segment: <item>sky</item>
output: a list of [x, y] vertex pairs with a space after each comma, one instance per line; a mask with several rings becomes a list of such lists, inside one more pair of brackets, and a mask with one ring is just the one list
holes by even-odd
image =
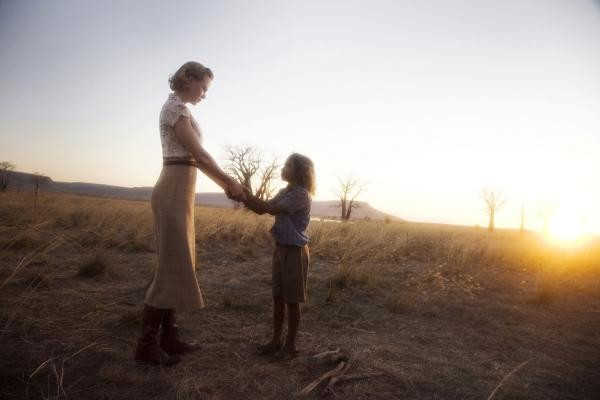
[[[550, 210], [581, 222], [589, 232], [600, 232], [600, 2], [591, 0], [323, 1], [178, 1], [0, 0], [0, 159], [14, 163], [19, 171], [44, 173], [57, 181], [87, 182], [126, 186], [153, 186], [160, 172], [162, 159], [157, 116], [169, 92], [168, 77], [185, 61], [195, 60], [211, 68], [216, 76], [204, 101], [189, 108], [203, 129], [205, 147], [222, 165], [225, 145], [251, 145], [282, 160], [293, 151], [308, 155], [316, 164], [318, 183], [317, 200], [334, 199], [339, 177], [352, 177], [366, 184], [360, 199], [379, 209], [412, 221], [486, 226], [487, 220], [480, 194], [483, 188], [501, 192], [508, 201], [495, 218], [498, 226], [519, 227], [521, 206], [525, 207], [526, 227], [540, 227], [540, 210]], [[201, 176], [196, 190], [203, 192], [219, 191], [215, 184]]]

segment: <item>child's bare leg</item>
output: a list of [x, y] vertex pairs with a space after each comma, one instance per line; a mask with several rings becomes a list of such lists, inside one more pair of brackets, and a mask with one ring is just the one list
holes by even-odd
[[282, 352], [289, 353], [294, 353], [296, 350], [296, 339], [299, 327], [301, 312], [299, 303], [287, 303], [288, 315], [288, 330], [286, 340]]
[[285, 304], [282, 298], [278, 296], [273, 298], [273, 336], [272, 343], [281, 347], [282, 343], [281, 336], [282, 338], [283, 327], [285, 316]]
[[264, 345], [259, 346], [257, 350], [259, 354], [267, 354], [272, 353], [278, 351], [282, 346], [282, 337], [283, 325], [285, 317], [285, 304], [281, 296], [275, 296], [273, 299], [273, 336], [272, 340], [268, 343]]

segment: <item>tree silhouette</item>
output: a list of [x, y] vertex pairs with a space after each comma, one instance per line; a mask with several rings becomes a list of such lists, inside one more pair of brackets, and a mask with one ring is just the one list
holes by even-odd
[[5, 191], [8, 187], [10, 179], [9, 172], [13, 170], [17, 167], [15, 165], [7, 161], [3, 161], [1, 162], [0, 163], [0, 191]]
[[276, 158], [269, 161], [265, 160], [264, 155], [256, 147], [250, 146], [225, 146], [225, 157], [226, 163], [224, 170], [235, 177], [238, 182], [249, 189], [255, 196], [262, 200], [267, 200], [271, 198], [275, 190], [274, 183], [277, 177], [277, 170], [280, 166]]
[[495, 228], [495, 217], [498, 212], [506, 203], [506, 199], [504, 199], [501, 192], [497, 192], [490, 190], [486, 189], [482, 189], [481, 197], [484, 201], [486, 206], [485, 211], [489, 216], [489, 220], [488, 231], [493, 232]]
[[360, 194], [364, 191], [366, 185], [351, 177], [349, 177], [342, 179], [338, 177], [339, 186], [336, 194], [340, 202], [339, 206], [341, 209], [341, 217], [342, 221], [346, 221], [351, 218], [352, 210], [358, 207], [358, 205], [355, 201]]

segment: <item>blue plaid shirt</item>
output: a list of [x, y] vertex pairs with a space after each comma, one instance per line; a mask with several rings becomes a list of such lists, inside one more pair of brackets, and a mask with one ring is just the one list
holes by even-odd
[[277, 195], [268, 202], [283, 208], [286, 212], [275, 215], [275, 222], [270, 231], [275, 240], [279, 243], [289, 245], [293, 245], [301, 247], [308, 243], [308, 227], [310, 219], [311, 202], [311, 198], [307, 190], [303, 187], [292, 185], [287, 185], [289, 186], [279, 191]]

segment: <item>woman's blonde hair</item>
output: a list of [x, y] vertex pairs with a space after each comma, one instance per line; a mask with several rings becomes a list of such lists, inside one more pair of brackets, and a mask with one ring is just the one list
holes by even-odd
[[185, 92], [189, 86], [190, 78], [199, 81], [203, 79], [206, 75], [212, 80], [214, 77], [213, 72], [208, 68], [198, 62], [190, 61], [182, 65], [169, 79], [170, 88], [175, 91]]
[[313, 197], [316, 191], [316, 178], [314, 165], [311, 159], [299, 153], [293, 153], [287, 158], [292, 164], [292, 179], [294, 183], [304, 187]]

